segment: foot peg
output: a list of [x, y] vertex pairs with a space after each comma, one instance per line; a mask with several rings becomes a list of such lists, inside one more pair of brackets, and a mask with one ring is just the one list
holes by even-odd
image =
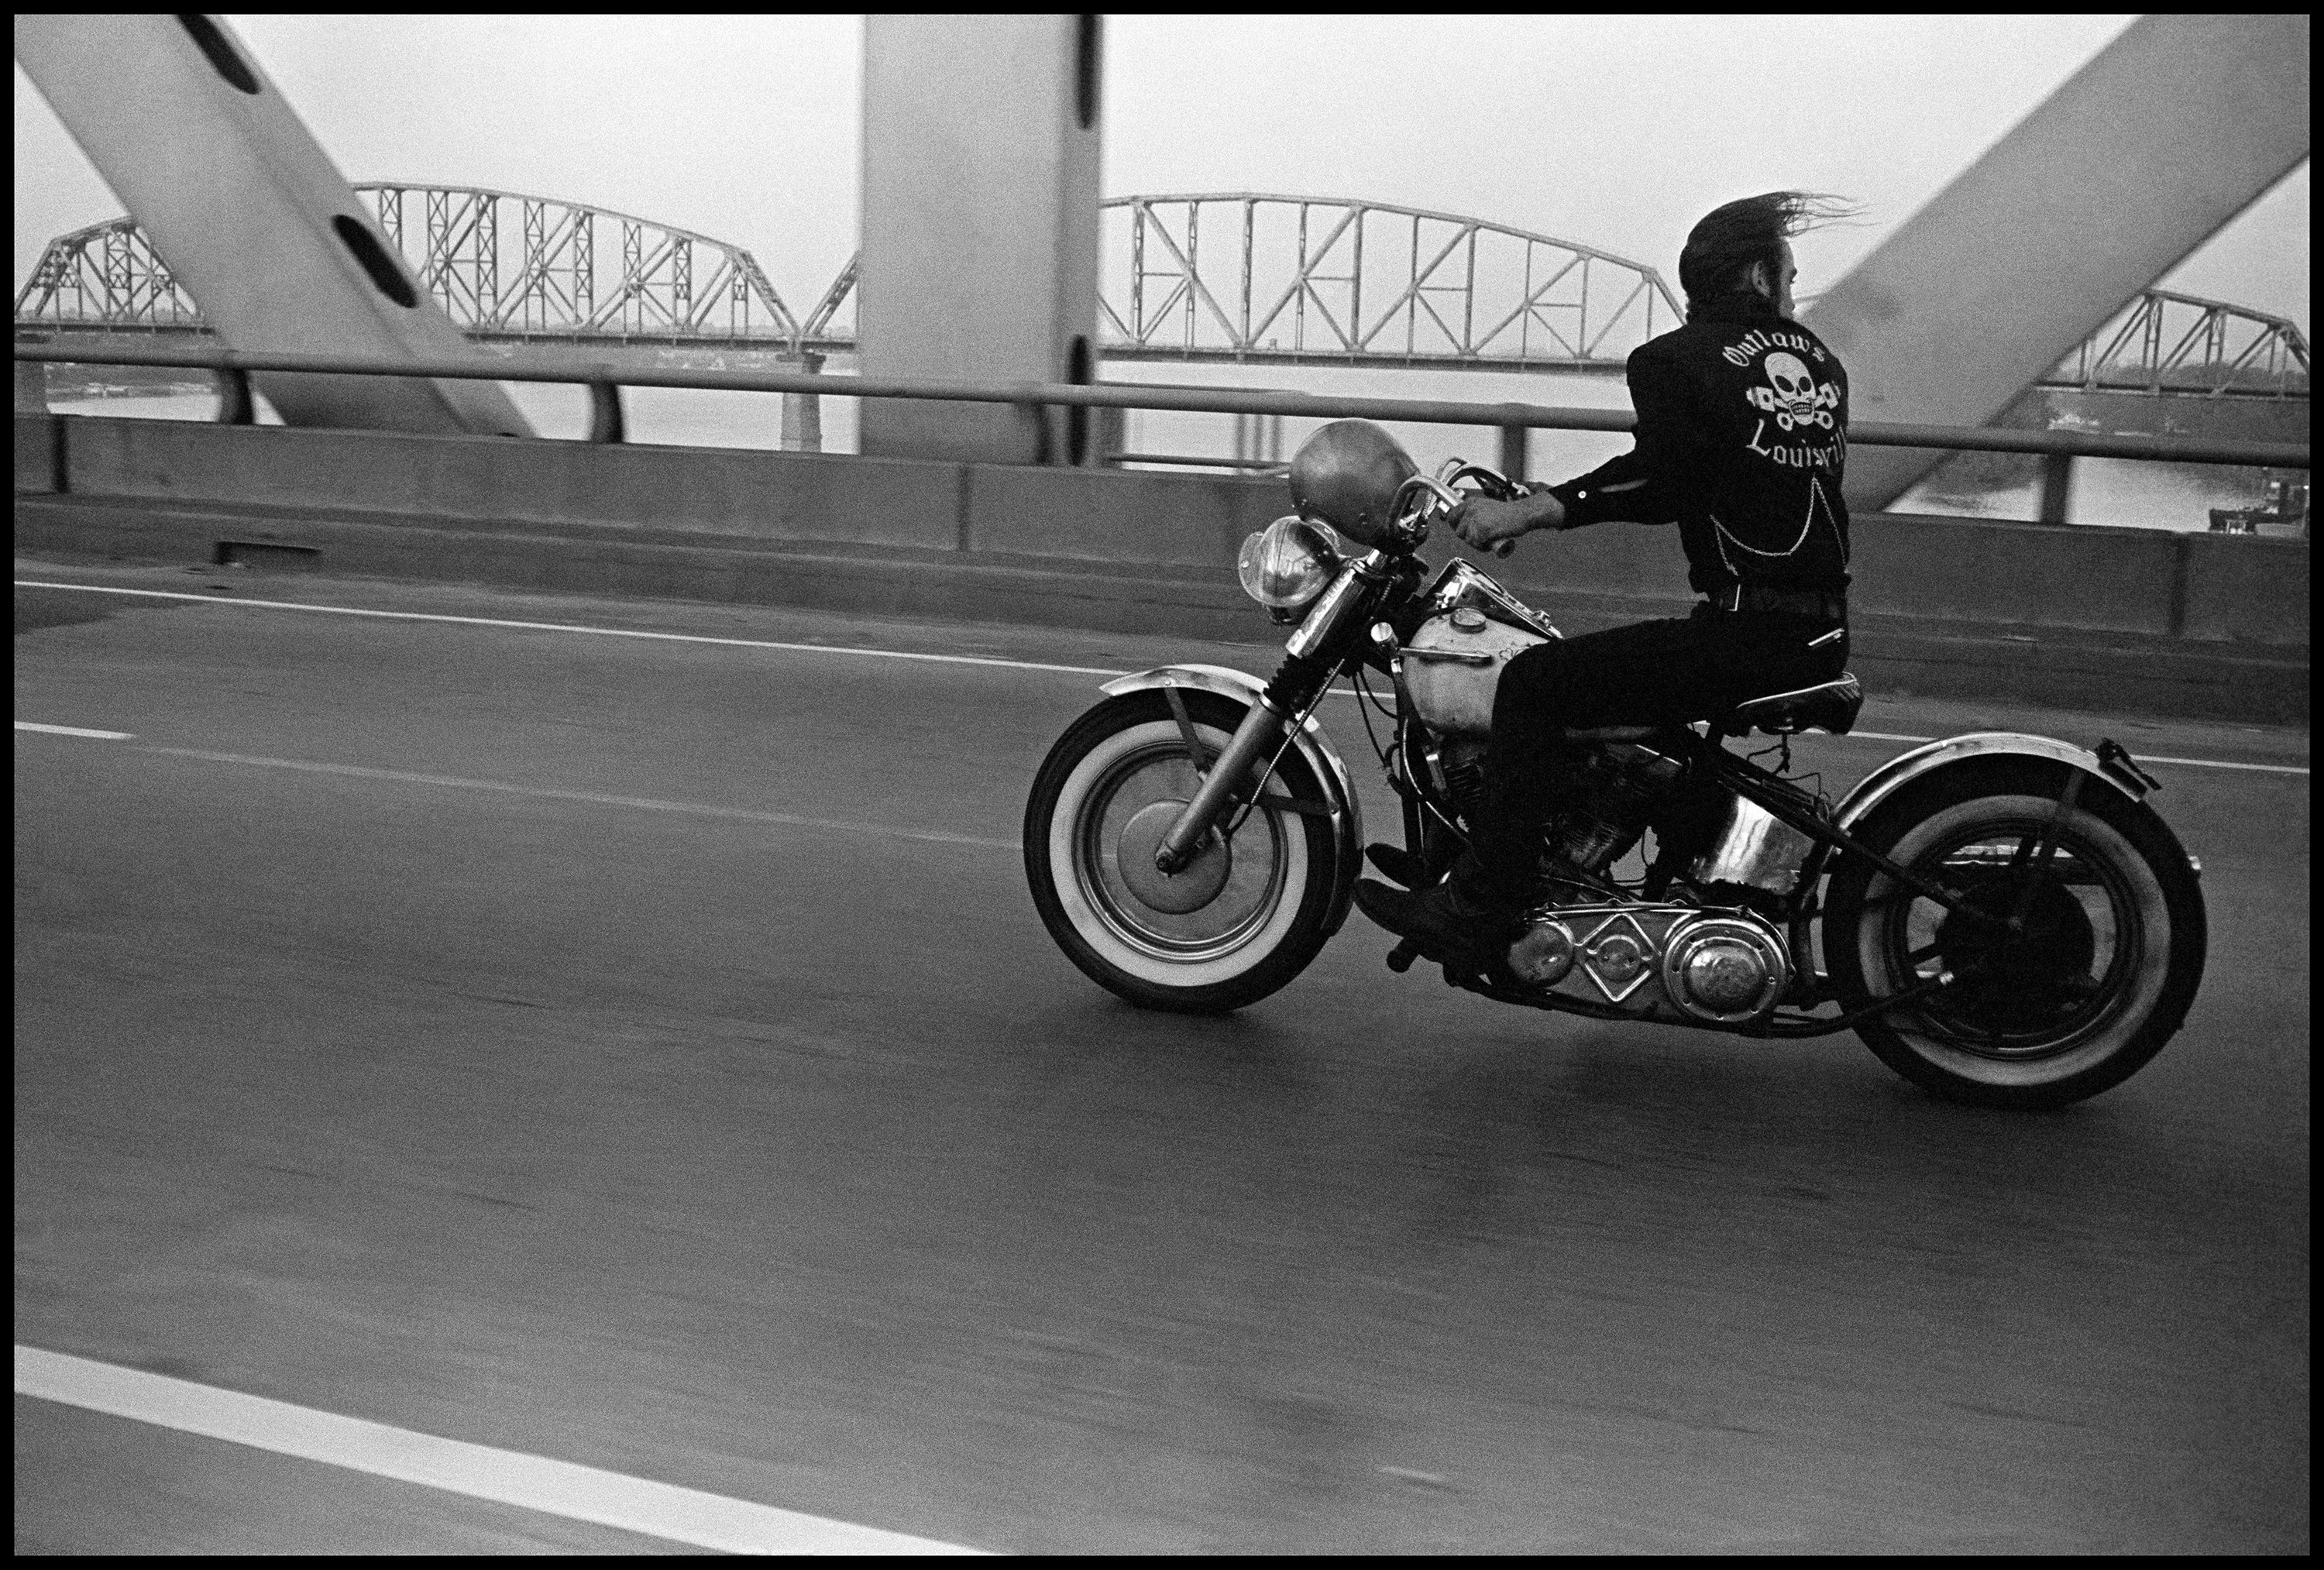
[[1401, 974], [1408, 970], [1421, 954], [1420, 946], [1409, 938], [1399, 942], [1387, 956], [1387, 967], [1393, 972]]

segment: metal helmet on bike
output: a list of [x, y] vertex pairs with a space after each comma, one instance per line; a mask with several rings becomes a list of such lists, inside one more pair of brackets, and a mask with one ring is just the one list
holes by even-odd
[[1302, 515], [1322, 520], [1369, 549], [1388, 545], [1395, 530], [1397, 500], [1403, 485], [1418, 473], [1417, 466], [1397, 441], [1378, 426], [1366, 421], [1344, 418], [1321, 427], [1303, 443], [1292, 461], [1289, 480], [1294, 503]]

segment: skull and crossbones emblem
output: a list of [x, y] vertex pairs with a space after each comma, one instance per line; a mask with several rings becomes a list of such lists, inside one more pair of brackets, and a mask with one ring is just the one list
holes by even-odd
[[1769, 385], [1749, 389], [1747, 396], [1757, 408], [1773, 415], [1779, 427], [1787, 432], [1812, 425], [1830, 428], [1834, 422], [1829, 409], [1838, 402], [1837, 390], [1828, 383], [1819, 388], [1807, 364], [1793, 353], [1779, 352], [1769, 355], [1762, 366]]

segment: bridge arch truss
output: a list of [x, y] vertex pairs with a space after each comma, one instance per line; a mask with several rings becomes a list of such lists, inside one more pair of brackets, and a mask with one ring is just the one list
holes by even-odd
[[1583, 245], [1466, 216], [1386, 204], [1254, 193], [1121, 197], [1104, 202], [1100, 345], [1108, 357], [1200, 361], [1269, 361], [1519, 370], [1619, 371], [1630, 347], [1684, 320], [1680, 304], [1654, 267]]
[[189, 331], [202, 329], [201, 314], [131, 218], [124, 217], [78, 229], [51, 240], [14, 300], [14, 320], [19, 326], [92, 326], [114, 330]]
[[[370, 201], [382, 233], [401, 251], [423, 287], [466, 332], [479, 338], [544, 338], [560, 341], [797, 341], [800, 326], [749, 252], [714, 238], [604, 208], [485, 188], [374, 182], [354, 188]], [[124, 216], [51, 240], [14, 303], [17, 323], [131, 330], [199, 330], [202, 316], [133, 220]]]
[[710, 237], [608, 209], [484, 188], [373, 182], [355, 188], [372, 201], [383, 234], [401, 249], [426, 288], [465, 330], [480, 336], [550, 336], [580, 340], [647, 338], [794, 338], [799, 325], [749, 252]]
[[[1681, 306], [1655, 268], [1591, 247], [1459, 216], [1384, 204], [1250, 193], [1120, 197], [1103, 203], [1099, 349], [1109, 359], [1619, 372], [1630, 347], [1683, 320]], [[852, 259], [802, 323], [784, 302], [748, 250], [701, 234], [596, 207], [480, 188], [376, 182], [356, 187], [372, 203], [380, 228], [457, 325], [475, 338], [566, 342], [712, 343], [845, 351], [858, 266]], [[2040, 381], [2044, 388], [2166, 397], [2308, 399], [2310, 345], [2294, 322], [2220, 301], [2153, 289], [2142, 293]], [[130, 217], [117, 218], [51, 239], [14, 301], [21, 326], [136, 332], [201, 332], [202, 314]]]
[[2149, 289], [2076, 349], [2040, 384], [2047, 388], [2157, 396], [2308, 398], [2310, 390], [2309, 344], [2295, 323], [2220, 301], [2160, 289]]

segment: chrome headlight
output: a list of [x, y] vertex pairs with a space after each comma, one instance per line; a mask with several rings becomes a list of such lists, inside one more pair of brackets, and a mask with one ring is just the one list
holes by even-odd
[[1294, 515], [1277, 519], [1266, 528], [1247, 537], [1239, 553], [1238, 572], [1241, 586], [1250, 597], [1277, 613], [1304, 608], [1327, 587], [1342, 562], [1341, 539], [1329, 526]]

